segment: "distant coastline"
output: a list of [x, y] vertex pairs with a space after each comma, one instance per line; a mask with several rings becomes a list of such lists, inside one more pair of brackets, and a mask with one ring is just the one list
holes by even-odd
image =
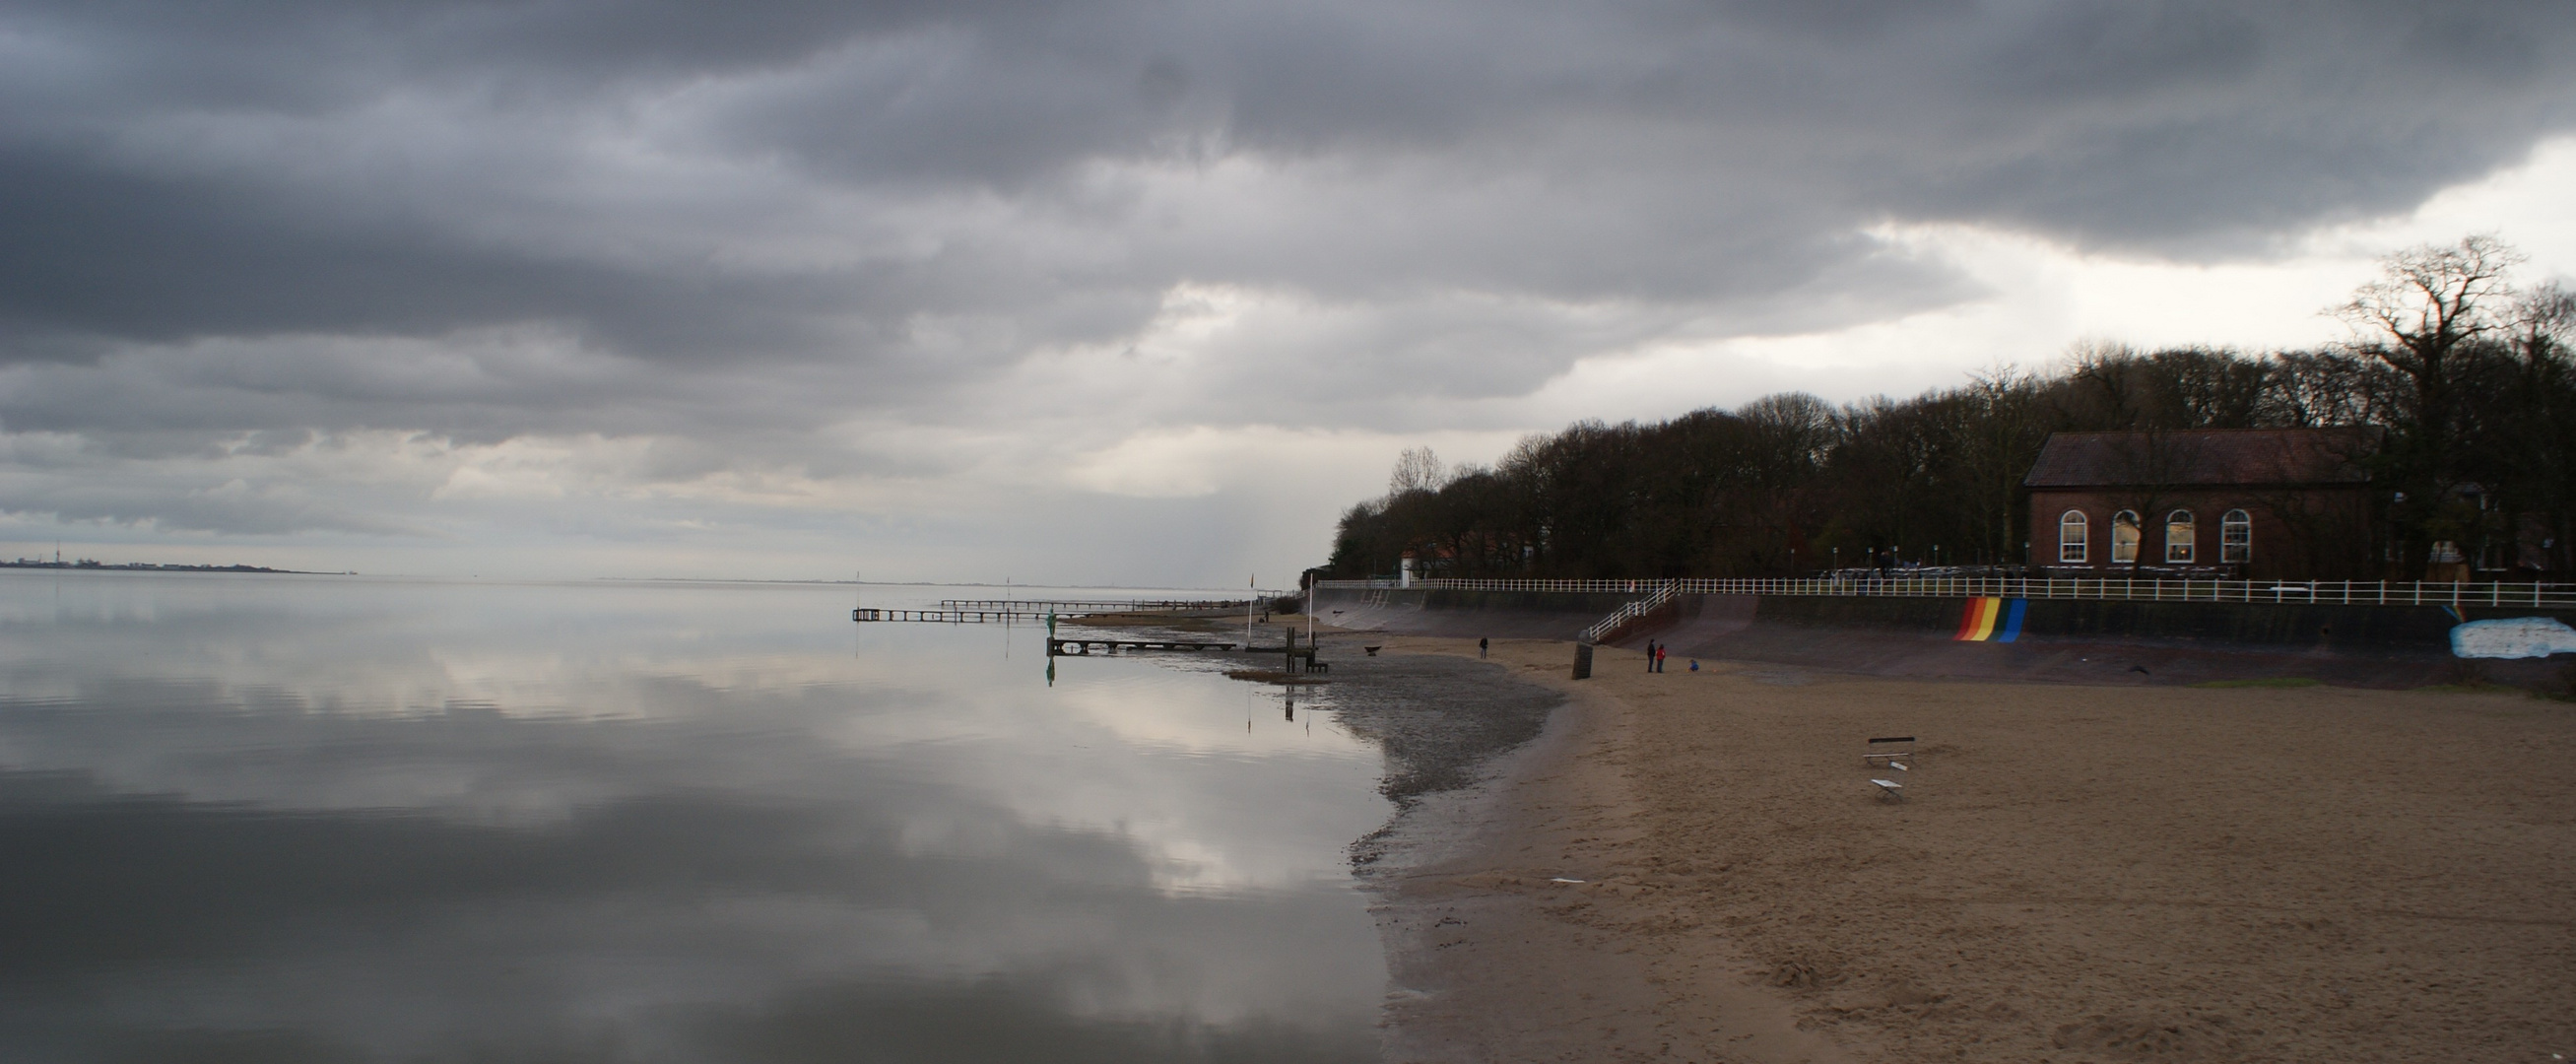
[[325, 573], [280, 569], [239, 564], [229, 565], [144, 563], [107, 563], [89, 559], [80, 559], [68, 562], [21, 558], [0, 562], [0, 568], [91, 571], [150, 572], [249, 573], [287, 575], [355, 575], [355, 572]]
[[[1100, 591], [1181, 591], [1223, 594], [1242, 589], [1155, 585], [1095, 584], [1068, 584], [973, 581], [900, 581], [766, 578], [604, 576], [591, 578], [603, 582], [825, 585], [873, 587], [952, 587]], [[1294, 589], [1254, 589], [1263, 597], [1293, 593]]]

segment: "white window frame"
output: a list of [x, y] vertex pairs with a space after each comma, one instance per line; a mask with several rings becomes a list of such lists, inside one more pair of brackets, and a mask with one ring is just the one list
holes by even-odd
[[[2170, 564], [2193, 564], [2196, 556], [2196, 517], [2189, 509], [2177, 509], [2169, 512], [2165, 526], [2165, 563]], [[2182, 534], [2178, 541], [2175, 534], [2178, 528]]]
[[[2111, 549], [2110, 560], [2112, 564], [2135, 564], [2143, 538], [2143, 521], [2135, 511], [2125, 509], [2114, 513], [2111, 522]], [[2122, 518], [2128, 518], [2125, 528], [2128, 534], [2125, 542], [2122, 534], [2124, 529]]]
[[2248, 512], [2240, 508], [2227, 511], [2222, 517], [2221, 540], [2222, 564], [2245, 564], [2251, 561], [2251, 520]]
[[2086, 564], [2089, 554], [2089, 518], [2080, 509], [2069, 509], [2062, 514], [2059, 523], [2059, 563]]

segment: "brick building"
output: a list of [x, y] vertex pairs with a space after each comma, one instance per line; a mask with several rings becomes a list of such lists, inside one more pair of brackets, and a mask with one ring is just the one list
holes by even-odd
[[2092, 577], [2142, 576], [2262, 579], [2361, 579], [2373, 574], [2370, 478], [2362, 463], [2381, 443], [2377, 428], [2326, 428], [2077, 433], [2052, 433], [2024, 482], [2030, 502], [2030, 564], [2035, 574]]

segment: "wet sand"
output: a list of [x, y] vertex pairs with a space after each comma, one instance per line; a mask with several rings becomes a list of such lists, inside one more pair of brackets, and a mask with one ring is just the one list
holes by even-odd
[[[1368, 871], [1390, 955], [1387, 1059], [1402, 1061], [1665, 1060], [2294, 1061], [2547, 1060], [2576, 1048], [2576, 707], [2526, 696], [2314, 688], [2221, 690], [1903, 680], [1744, 664], [1647, 675], [1636, 652], [1603, 649], [1594, 680], [1565, 680], [1572, 649], [1559, 641], [1497, 641], [1494, 659], [1514, 674], [1572, 697], [1537, 740], [1487, 766], [1488, 783], [1420, 794]], [[1862, 766], [1864, 738], [1917, 734], [1923, 754], [1902, 774]], [[1370, 635], [1391, 654], [1475, 655], [1473, 640]], [[1899, 776], [1909, 797], [1883, 801], [1869, 777]]]

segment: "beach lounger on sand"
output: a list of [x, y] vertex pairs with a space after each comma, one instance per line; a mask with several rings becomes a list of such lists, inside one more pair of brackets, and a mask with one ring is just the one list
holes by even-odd
[[1903, 785], [1891, 780], [1874, 778], [1869, 781], [1879, 788], [1882, 798], [1893, 799], [1901, 799], [1903, 795]]
[[1867, 740], [1868, 751], [1863, 758], [1865, 764], [1894, 760], [1901, 757], [1911, 757], [1914, 752], [1915, 737], [1911, 736], [1874, 737]]

